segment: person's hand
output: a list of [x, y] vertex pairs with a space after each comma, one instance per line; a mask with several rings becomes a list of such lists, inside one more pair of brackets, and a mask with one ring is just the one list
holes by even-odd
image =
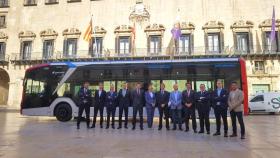
[[165, 104], [161, 104], [162, 109], [164, 106], [165, 108]]
[[191, 103], [186, 105], [188, 106], [187, 107], [189, 108], [193, 105]]

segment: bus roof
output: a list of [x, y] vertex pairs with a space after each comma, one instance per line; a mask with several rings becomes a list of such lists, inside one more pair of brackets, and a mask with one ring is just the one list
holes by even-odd
[[192, 63], [203, 62], [235, 62], [239, 61], [239, 58], [201, 58], [197, 59], [182, 59], [164, 60], [125, 60], [113, 60], [95, 61], [90, 61], [72, 62], [57, 62], [49, 63], [49, 65], [58, 65], [56, 66], [62, 65], [66, 65], [69, 67], [74, 67], [90, 65], [99, 64], [97, 65], [108, 64], [129, 64], [133, 63], [138, 64], [144, 63], [142, 64], [149, 63], [173, 63], [188, 62]]

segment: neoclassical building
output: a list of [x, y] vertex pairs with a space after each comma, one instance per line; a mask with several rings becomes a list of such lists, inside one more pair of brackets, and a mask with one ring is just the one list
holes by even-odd
[[[270, 0], [252, 0], [248, 1], [240, 0], [134, 0], [16, 0], [0, 0], [0, 105], [18, 108], [21, 100], [22, 88], [22, 80], [26, 69], [35, 64], [56, 61], [67, 61], [84, 59], [114, 57], [171, 56], [187, 56], [197, 58], [234, 57], [243, 57], [246, 62], [250, 96], [259, 91], [276, 91], [280, 89], [280, 1]], [[180, 23], [181, 31], [181, 37], [175, 44], [172, 38], [171, 30], [175, 23]], [[275, 6], [276, 16], [276, 31], [275, 40], [271, 42], [270, 33], [271, 35], [273, 5]], [[92, 40], [88, 42], [82, 39], [92, 18]]]

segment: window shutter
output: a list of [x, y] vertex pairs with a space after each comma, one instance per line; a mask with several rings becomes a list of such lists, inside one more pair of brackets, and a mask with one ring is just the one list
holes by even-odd
[[115, 53], [119, 54], [120, 53], [119, 48], [119, 38], [120, 37], [116, 36], [115, 41]]
[[93, 53], [93, 45], [95, 40], [93, 39], [95, 38], [91, 38], [89, 42], [89, 47], [88, 56], [89, 54], [92, 58], [94, 54]]
[[263, 52], [267, 51], [268, 49], [266, 41], [266, 32], [264, 31], [262, 31], [262, 42], [263, 48]]
[[47, 56], [47, 50], [45, 49], [47, 49], [46, 45], [46, 41], [44, 39], [43, 44], [43, 52], [42, 57], [45, 59]]
[[248, 38], [249, 42], [248, 40], [249, 46], [249, 51], [248, 49], [249, 52], [247, 53], [253, 53], [254, 51], [253, 39], [253, 35], [251, 31], [249, 32], [248, 33]]
[[225, 50], [224, 45], [224, 34], [221, 30], [220, 35], [220, 40], [219, 38], [220, 42], [220, 49], [219, 53], [224, 53], [225, 52], [224, 48]]
[[159, 45], [158, 52], [157, 53], [161, 55], [162, 53], [162, 40], [163, 40], [162, 36], [159, 36]]
[[280, 44], [280, 39], [279, 41], [280, 37], [280, 31], [277, 31], [276, 37], [277, 36], [276, 38], [277, 42], [276, 40], [277, 44], [277, 52], [279, 52], [280, 50], [279, 48]]
[[100, 49], [99, 47], [100, 50], [99, 51], [102, 56], [103, 54], [103, 38], [98, 39], [100, 40]]
[[238, 51], [238, 47], [237, 43], [238, 45], [237, 37], [237, 33], [235, 32], [233, 32], [233, 36], [234, 48], [233, 52], [234, 51], [233, 53], [235, 54], [240, 52], [236, 52]]
[[209, 47], [208, 38], [208, 33], [206, 33], [204, 34], [205, 46], [205, 53], [206, 55], [209, 51]]
[[34, 42], [30, 41], [29, 44], [30, 49], [29, 49], [27, 58], [30, 59], [31, 59], [32, 48], [33, 46], [32, 47], [33, 43]]
[[147, 53], [150, 54], [150, 44], [151, 40], [150, 42], [151, 39], [150, 34], [147, 39]]
[[76, 39], [74, 39], [74, 44], [73, 51], [74, 49], [73, 53], [74, 51], [73, 55], [75, 58], [77, 54], [78, 40]]
[[68, 43], [67, 39], [64, 39], [63, 50], [63, 57], [67, 57], [68, 53], [67, 51]]
[[130, 35], [128, 39], [129, 43], [129, 54], [132, 55], [132, 39]]
[[194, 53], [194, 35], [192, 32], [190, 35], [190, 43], [189, 47], [190, 47], [189, 55], [192, 55], [190, 54]]
[[21, 40], [20, 47], [20, 53], [18, 57], [20, 58], [18, 59], [23, 59], [23, 42]]

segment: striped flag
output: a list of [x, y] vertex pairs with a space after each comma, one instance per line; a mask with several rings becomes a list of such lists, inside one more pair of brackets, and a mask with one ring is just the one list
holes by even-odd
[[275, 40], [276, 35], [276, 31], [274, 30], [276, 30], [276, 26], [275, 13], [275, 7], [273, 6], [272, 20], [272, 24], [270, 37], [271, 43]]
[[83, 39], [88, 42], [91, 40], [92, 36], [92, 29], [93, 31], [92, 24], [92, 19], [91, 19], [89, 24], [84, 35]]

